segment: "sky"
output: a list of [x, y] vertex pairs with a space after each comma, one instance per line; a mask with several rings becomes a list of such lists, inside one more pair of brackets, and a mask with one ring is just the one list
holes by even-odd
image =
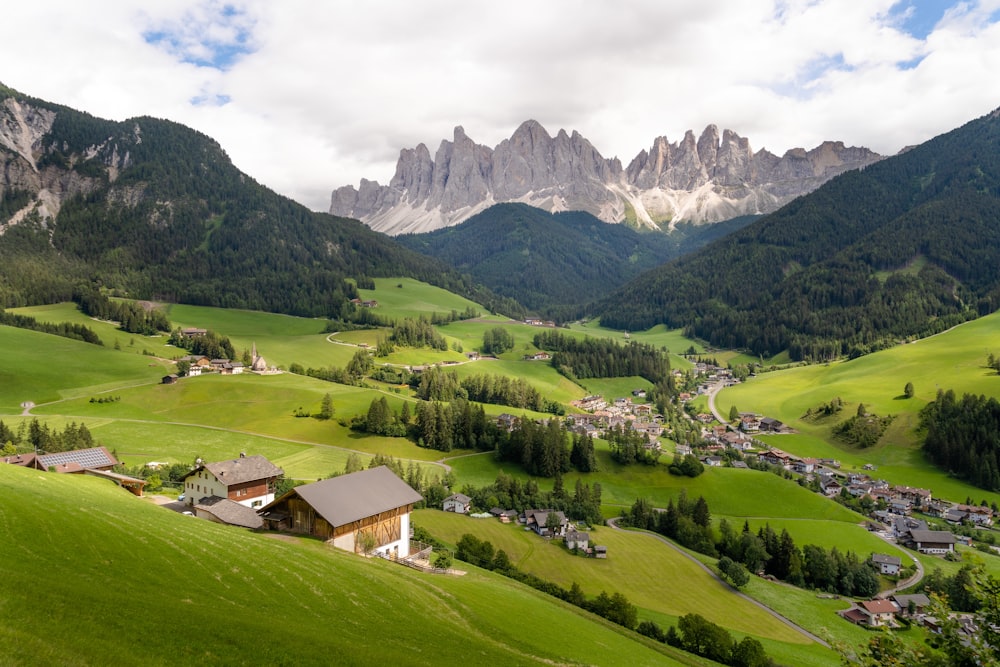
[[117, 121], [146, 114], [183, 123], [216, 139], [239, 168], [267, 186], [316, 210], [328, 210], [331, 190], [366, 179], [388, 183], [401, 150], [424, 142], [433, 154], [460, 124], [473, 141], [493, 148], [526, 120], [535, 119], [551, 133], [579, 131], [606, 157], [618, 157], [624, 165], [661, 135], [674, 142], [713, 123], [749, 139], [752, 148], [777, 153], [834, 140], [892, 155], [1000, 107], [1000, 0], [939, 1], [935, 0], [567, 0], [480, 2], [465, 0], [313, 0], [144, 0], [35, 0], [4, 5], [0, 61], [0, 82], [25, 94]]

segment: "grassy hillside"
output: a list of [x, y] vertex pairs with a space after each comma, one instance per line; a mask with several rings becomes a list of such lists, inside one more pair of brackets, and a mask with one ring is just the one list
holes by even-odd
[[[800, 434], [763, 437], [773, 445], [799, 455], [838, 458], [848, 470], [869, 463], [878, 465], [878, 475], [892, 482], [930, 488], [939, 496], [962, 501], [969, 494], [978, 500], [1000, 501], [1000, 495], [979, 490], [950, 477], [926, 461], [919, 447], [919, 435], [916, 431], [919, 410], [941, 390], [954, 389], [956, 394], [969, 393], [1000, 397], [1000, 376], [985, 366], [989, 352], [1000, 351], [1000, 314], [995, 314], [962, 325], [939, 335], [848, 361], [794, 368], [760, 375], [744, 384], [723, 390], [716, 403], [725, 414], [734, 404], [742, 411], [754, 411], [778, 418], [798, 430]], [[837, 423], [855, 414], [860, 401], [867, 411], [882, 415], [895, 415], [894, 422], [876, 445], [867, 449], [858, 449], [835, 439], [831, 431]], [[836, 416], [804, 420], [807, 410], [816, 408], [838, 396], [845, 402], [844, 410]], [[904, 386], [911, 381], [915, 391], [914, 398], [904, 398]]]
[[155, 359], [143, 356], [122, 354], [107, 348], [31, 331], [4, 326], [0, 326], [0, 408], [0, 414], [20, 414], [23, 401], [42, 403], [127, 384], [157, 383], [169, 366]]
[[489, 664], [585, 663], [615, 665], [680, 664], [649, 644], [552, 599], [496, 576], [474, 570], [464, 577], [426, 576], [393, 564], [339, 552], [311, 540], [279, 540], [176, 514], [130, 495], [105, 481], [82, 476], [49, 474], [0, 465], [4, 501], [0, 506], [0, 559], [15, 566], [17, 574], [0, 580], [0, 606], [5, 620], [0, 629], [0, 653], [4, 664], [290, 664], [464, 664], [473, 659]]

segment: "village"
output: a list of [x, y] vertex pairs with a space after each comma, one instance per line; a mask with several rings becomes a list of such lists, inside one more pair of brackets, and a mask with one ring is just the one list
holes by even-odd
[[[176, 500], [163, 503], [170, 509], [194, 517], [247, 530], [312, 536], [346, 552], [383, 558], [428, 572], [449, 572], [432, 564], [432, 546], [414, 541], [410, 513], [425, 502], [423, 497], [384, 465], [297, 486], [277, 496], [275, 487], [285, 472], [262, 456], [241, 454], [231, 460], [197, 463], [182, 479], [183, 490]], [[760, 435], [790, 432], [779, 420], [752, 413], [739, 413], [731, 423], [718, 423], [713, 414], [683, 412], [701, 435], [695, 442], [673, 444], [674, 458], [694, 456], [705, 466], [765, 470], [782, 474], [837, 502], [852, 502], [869, 517], [865, 526], [888, 542], [927, 556], [954, 558], [956, 544], [971, 544], [969, 536], [929, 525], [929, 520], [942, 522], [947, 527], [991, 528], [996, 508], [935, 498], [930, 490], [892, 484], [873, 477], [874, 466], [866, 465], [862, 471], [845, 471], [838, 460], [795, 456], [762, 442]], [[899, 584], [874, 599], [854, 601], [850, 607], [837, 613], [847, 621], [868, 627], [896, 627], [902, 623], [919, 623], [934, 631], [942, 621], [928, 612], [930, 601], [923, 593], [903, 594], [898, 591], [919, 582], [924, 573], [913, 556], [914, 570], [900, 556], [872, 552], [869, 560], [878, 573]], [[631, 396], [608, 399], [597, 394], [570, 403], [577, 411], [560, 418], [570, 432], [601, 439], [614, 429], [633, 431], [643, 435], [646, 449], [663, 452], [663, 438], [673, 435], [642, 389], [634, 389]], [[454, 491], [439, 504], [440, 511], [516, 525], [581, 556], [608, 559], [608, 547], [594, 543], [586, 526], [573, 523], [564, 512], [550, 508], [475, 507], [470, 496]], [[108, 480], [139, 497], [143, 496], [146, 480], [122, 474], [112, 453], [102, 446], [50, 454], [21, 454], [0, 459], [4, 463], [50, 472], [91, 475]], [[250, 365], [196, 355], [181, 357], [191, 378], [207, 372], [226, 374], [275, 372], [253, 346]], [[698, 393], [709, 392], [714, 384], [736, 382], [726, 370], [706, 365], [697, 371]], [[524, 417], [504, 412], [494, 419], [499, 427], [511, 432]], [[975, 632], [968, 615], [955, 614], [967, 632]], [[683, 406], [694, 397], [682, 391], [678, 401]], [[162, 381], [167, 384], [177, 381], [173, 374]], [[185, 335], [199, 335], [199, 330], [185, 331]]]

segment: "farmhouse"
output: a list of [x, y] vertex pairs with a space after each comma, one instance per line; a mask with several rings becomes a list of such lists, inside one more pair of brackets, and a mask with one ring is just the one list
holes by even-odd
[[460, 493], [456, 493], [444, 499], [443, 504], [443, 511], [464, 514], [469, 513], [471, 505], [471, 497]]
[[[539, 535], [544, 537], [561, 536], [565, 536], [569, 523], [563, 512], [548, 509], [542, 510], [529, 509], [524, 511], [525, 519], [525, 524]], [[549, 522], [559, 524], [553, 528], [548, 526]], [[555, 519], [550, 521], [550, 515], [554, 515]]]
[[878, 566], [881, 574], [886, 575], [897, 575], [901, 567], [901, 558], [897, 557], [876, 553], [872, 555], [872, 562]]
[[911, 595], [893, 595], [891, 599], [899, 608], [901, 614], [911, 616], [924, 613], [925, 609], [930, 605], [930, 600], [926, 594], [913, 594]]
[[241, 454], [240, 458], [226, 461], [198, 465], [184, 477], [185, 502], [192, 507], [211, 497], [225, 498], [252, 508], [262, 507], [274, 499], [274, 483], [284, 471], [260, 455], [246, 456]]
[[373, 552], [392, 557], [404, 558], [409, 556], [410, 513], [414, 504], [422, 500], [422, 496], [400, 479], [386, 465], [297, 487], [296, 487], [259, 511], [266, 528], [313, 535], [332, 543], [335, 547], [356, 553]]
[[901, 538], [905, 544], [921, 553], [935, 555], [941, 555], [953, 552], [956, 539], [953, 533], [946, 531], [920, 530], [913, 529]]

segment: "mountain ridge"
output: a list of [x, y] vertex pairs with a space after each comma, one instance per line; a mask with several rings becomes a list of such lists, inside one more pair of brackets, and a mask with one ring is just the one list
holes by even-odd
[[1000, 303], [1000, 116], [996, 111], [865, 169], [841, 174], [811, 193], [692, 254], [647, 272], [591, 308], [604, 325], [638, 331], [663, 322], [723, 347], [744, 348], [765, 356], [787, 349], [793, 359], [825, 359], [862, 354], [914, 337], [935, 333], [967, 319], [995, 311]]
[[493, 149], [474, 143], [460, 126], [456, 127], [452, 141], [443, 140], [433, 158], [425, 144], [401, 151], [395, 173], [387, 186], [363, 178], [357, 190], [352, 184], [335, 189], [331, 196], [331, 213], [360, 219], [374, 229], [391, 235], [426, 232], [457, 224], [497, 203], [526, 203], [550, 212], [578, 210], [587, 212], [608, 223], [626, 222], [657, 229], [684, 221], [697, 223], [718, 222], [743, 215], [768, 213], [844, 171], [864, 167], [884, 158], [869, 150], [829, 140], [808, 151], [795, 147], [779, 157], [764, 149], [754, 152], [748, 140], [727, 129], [720, 134], [716, 125], [708, 125], [697, 140], [691, 130], [676, 144], [658, 136], [649, 150], [642, 150], [625, 168], [617, 158], [606, 158], [579, 132], [560, 129], [553, 138], [537, 121], [527, 120]]

